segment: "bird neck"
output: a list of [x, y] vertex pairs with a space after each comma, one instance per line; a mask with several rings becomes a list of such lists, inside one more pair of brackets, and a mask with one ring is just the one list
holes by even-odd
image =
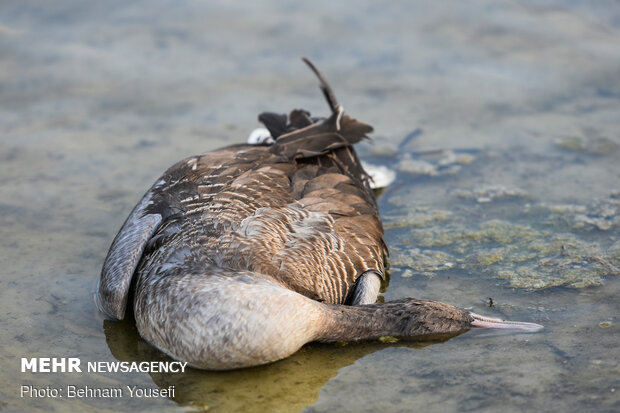
[[326, 321], [320, 330], [317, 339], [319, 341], [352, 341], [370, 339], [375, 339], [385, 336], [413, 339], [433, 339], [463, 333], [471, 328], [472, 316], [466, 311], [447, 304], [433, 301], [413, 299], [403, 299], [389, 302], [358, 306], [322, 305]]

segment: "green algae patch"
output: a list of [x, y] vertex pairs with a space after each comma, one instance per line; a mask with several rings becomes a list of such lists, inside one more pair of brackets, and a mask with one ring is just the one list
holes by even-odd
[[[442, 213], [434, 214], [432, 210], [425, 210], [422, 217], [412, 224], [393, 222], [388, 231], [395, 230], [396, 246], [392, 249], [391, 264], [399, 269], [403, 278], [413, 278], [420, 275], [427, 277], [443, 274], [454, 268], [474, 274], [481, 273], [506, 282], [509, 287], [536, 290], [561, 286], [575, 288], [582, 288], [602, 285], [606, 277], [620, 274], [620, 241], [609, 231], [609, 236], [600, 238], [600, 242], [594, 242], [591, 230], [605, 231], [616, 226], [619, 220], [618, 199], [614, 195], [608, 198], [593, 201], [591, 205], [538, 205], [524, 209], [517, 202], [509, 212], [514, 216], [514, 211], [538, 211], [534, 213], [522, 212], [516, 222], [495, 218], [477, 222], [470, 217]], [[577, 222], [585, 222], [581, 215], [590, 218], [589, 225], [577, 226]]]
[[588, 206], [580, 205], [554, 205], [548, 206], [550, 213], [549, 218], [549, 222], [563, 222], [568, 224], [572, 230], [584, 230], [597, 229], [603, 231], [609, 231], [620, 227], [620, 193], [613, 192], [607, 197], [596, 199]]
[[605, 156], [615, 153], [620, 147], [620, 145], [614, 140], [604, 136], [600, 136], [592, 138], [588, 138], [575, 136], [567, 136], [557, 139], [555, 142], [556, 145], [566, 150], [578, 152], [586, 152], [593, 155]]
[[555, 142], [556, 145], [564, 149], [572, 151], [581, 151], [585, 150], [586, 146], [585, 141], [581, 137], [575, 136], [567, 136], [557, 139]]
[[417, 156], [407, 153], [401, 156], [396, 166], [397, 170], [408, 174], [432, 176], [449, 175], [453, 175], [459, 173], [463, 165], [467, 165], [475, 161], [476, 157], [470, 154], [464, 153], [456, 153], [450, 150], [446, 150], [437, 152], [433, 151], [427, 153], [421, 153]]
[[494, 248], [489, 250], [479, 252], [477, 255], [477, 260], [478, 264], [483, 265], [490, 265], [499, 262], [503, 261], [505, 257], [507, 257], [509, 253], [510, 248]]
[[412, 230], [411, 234], [416, 245], [423, 247], [434, 247], [451, 245], [458, 241], [460, 238], [456, 237], [451, 228], [447, 228], [431, 227], [432, 228], [416, 229]]
[[526, 197], [528, 192], [516, 187], [508, 187], [501, 185], [484, 185], [476, 188], [472, 190], [462, 189], [453, 190], [452, 194], [460, 198], [470, 199], [474, 199], [479, 203], [487, 203], [500, 199]]
[[602, 278], [596, 275], [592, 270], [586, 271], [582, 269], [569, 269], [561, 272], [549, 268], [534, 266], [534, 268], [525, 266], [520, 266], [515, 271], [505, 270], [498, 271], [499, 278], [508, 279], [511, 287], [528, 289], [532, 290], [560, 286], [565, 286], [579, 288], [602, 285], [603, 281]]
[[[579, 239], [573, 234], [557, 234], [548, 239], [536, 240], [525, 245], [529, 258], [522, 265], [518, 265], [518, 259], [509, 259], [509, 265], [498, 270], [498, 277], [507, 279], [512, 287], [532, 289], [546, 288], [556, 286], [565, 286], [579, 288], [601, 285], [604, 277], [618, 274], [617, 259], [607, 254], [595, 243], [589, 243]], [[521, 251], [517, 251], [516, 257], [520, 257]]]
[[390, 261], [390, 265], [397, 267], [406, 267], [411, 270], [406, 270], [402, 272], [401, 277], [406, 278], [413, 276], [412, 270], [416, 273], [428, 276], [433, 276], [435, 272], [451, 268], [455, 260], [454, 256], [443, 251], [429, 250], [421, 250], [413, 247], [413, 249], [403, 250], [398, 249], [393, 251]]
[[[417, 207], [408, 209], [406, 215], [394, 216], [383, 216], [384, 225], [384, 229], [388, 229], [408, 227], [420, 227], [427, 226], [434, 223], [450, 221], [448, 220], [452, 219], [453, 214], [449, 211], [433, 209], [426, 207]], [[405, 207], [408, 205], [405, 197], [399, 196], [395, 196], [390, 199], [390, 204], [400, 207]]]
[[388, 344], [396, 343], [400, 340], [398, 338], [390, 336], [381, 336], [379, 339], [380, 342]]
[[526, 242], [535, 240], [543, 236], [544, 232], [538, 231], [527, 225], [520, 225], [497, 219], [482, 222], [477, 229], [473, 230], [465, 231], [465, 237], [474, 241], [485, 243], [494, 242], [500, 244], [505, 244], [517, 242]]

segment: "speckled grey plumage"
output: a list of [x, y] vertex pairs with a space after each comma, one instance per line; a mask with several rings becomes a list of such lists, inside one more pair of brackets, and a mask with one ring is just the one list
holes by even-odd
[[145, 213], [147, 207], [151, 204], [152, 192], [158, 188], [156, 184], [153, 189], [146, 194], [127, 219], [122, 229], [116, 237], [104, 262], [105, 276], [101, 278], [98, 289], [98, 300], [107, 304], [105, 311], [115, 318], [122, 319], [125, 312], [132, 275], [140, 260], [146, 244], [157, 229], [162, 220], [162, 215]]

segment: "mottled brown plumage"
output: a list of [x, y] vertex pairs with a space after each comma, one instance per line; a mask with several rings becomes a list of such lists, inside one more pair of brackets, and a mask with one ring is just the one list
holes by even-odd
[[162, 272], [160, 267], [184, 266], [191, 260], [196, 265], [213, 265], [234, 270], [246, 270], [271, 276], [293, 290], [313, 299], [336, 304], [344, 303], [355, 284], [356, 278], [368, 270], [383, 274], [385, 249], [380, 221], [372, 193], [356, 165], [357, 160], [352, 148], [344, 147], [320, 156], [291, 162], [272, 152], [269, 146], [239, 145], [181, 161], [164, 174], [165, 183], [157, 188], [157, 197], [166, 201], [154, 203], [149, 210], [168, 216], [145, 247], [138, 273]]
[[137, 326], [142, 336], [166, 353], [201, 368], [224, 369], [260, 364], [286, 357], [308, 341], [354, 340], [384, 336], [415, 337], [445, 333], [456, 334], [473, 327], [477, 316], [443, 303], [410, 299], [374, 305], [385, 266], [386, 247], [375, 198], [352, 145], [365, 137], [373, 128], [344, 114], [327, 83], [311, 63], [307, 62], [318, 76], [332, 112], [327, 119], [312, 118], [307, 111], [294, 110], [288, 116], [266, 113], [259, 116], [276, 140], [271, 145], [236, 145], [181, 161], [166, 171], [137, 205], [114, 240], [104, 264], [98, 294], [101, 309], [112, 317], [123, 319], [131, 289]]

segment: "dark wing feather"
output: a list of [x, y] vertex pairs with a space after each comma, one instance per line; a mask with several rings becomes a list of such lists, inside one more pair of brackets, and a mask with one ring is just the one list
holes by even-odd
[[366, 137], [366, 134], [372, 132], [373, 128], [369, 125], [338, 112], [333, 114], [325, 120], [280, 136], [270, 148], [270, 151], [275, 154], [281, 155], [288, 160], [313, 157], [325, 154], [335, 149], [347, 146], [351, 146]]
[[336, 113], [338, 110], [338, 104], [334, 94], [329, 84], [321, 73], [308, 58], [302, 56], [302, 59], [310, 68], [316, 75], [320, 82], [320, 87], [333, 113]]
[[258, 120], [265, 125], [274, 139], [287, 132], [287, 116], [284, 114], [280, 114], [269, 112], [265, 112], [258, 115]]
[[304, 128], [313, 124], [315, 122], [311, 118], [309, 112], [301, 109], [295, 109], [290, 112], [289, 116], [289, 120], [290, 126], [292, 130], [296, 129], [300, 129]]
[[324, 77], [309, 59], [303, 57], [302, 60], [308, 65], [318, 78], [320, 82], [320, 87], [332, 112], [330, 117], [323, 120], [311, 118], [309, 112], [298, 109], [291, 111], [288, 117], [271, 113], [264, 113], [259, 115], [259, 119], [267, 128], [276, 142], [270, 148], [271, 153], [280, 155], [287, 161], [314, 157], [326, 154], [336, 149], [353, 145], [363, 139], [373, 130], [371, 126], [345, 115], [342, 106], [338, 104], [333, 91]]

